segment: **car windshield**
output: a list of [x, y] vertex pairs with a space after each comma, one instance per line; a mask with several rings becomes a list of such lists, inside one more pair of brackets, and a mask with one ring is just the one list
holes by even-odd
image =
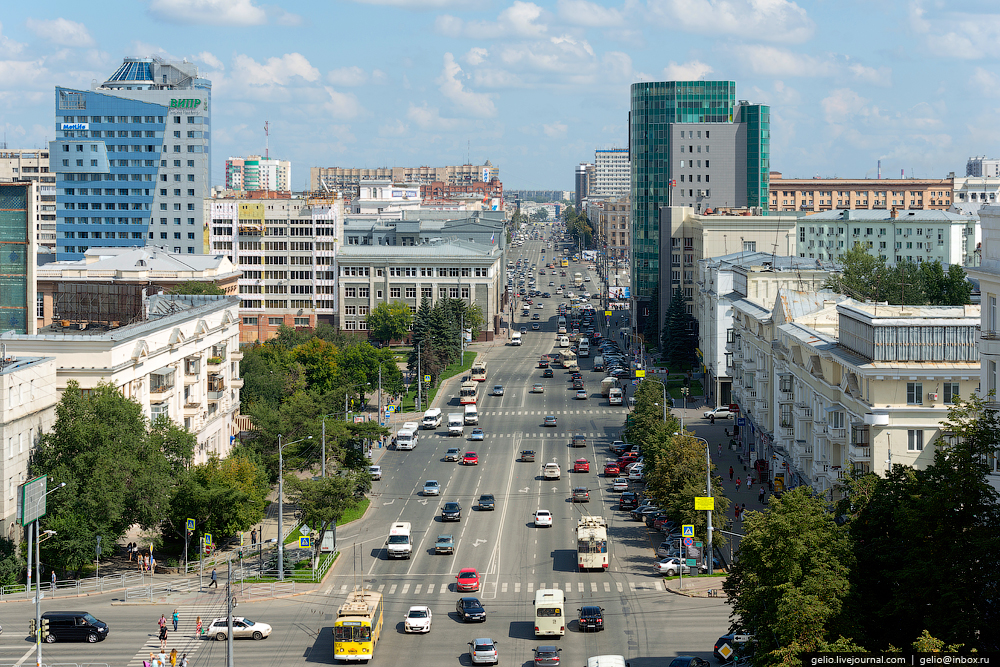
[[445, 512], [446, 511], [457, 511], [461, 508], [460, 507], [457, 503], [446, 503], [444, 507]]
[[90, 624], [94, 624], [99, 623], [98, 619], [97, 619], [88, 613], [84, 613], [83, 618]]
[[252, 620], [244, 618], [243, 620], [242, 618], [242, 622], [248, 627], [255, 625], [255, 624]]
[[459, 578], [464, 579], [474, 579], [478, 578], [476, 573], [474, 572], [464, 572], [460, 573]]
[[476, 642], [476, 649], [482, 651], [492, 651], [494, 647], [491, 642]]
[[468, 598], [462, 600], [462, 606], [467, 609], [474, 609], [480, 607], [480, 604], [478, 600], [474, 598]]
[[421, 609], [411, 609], [408, 614], [408, 618], [426, 618], [427, 614], [425, 610]]

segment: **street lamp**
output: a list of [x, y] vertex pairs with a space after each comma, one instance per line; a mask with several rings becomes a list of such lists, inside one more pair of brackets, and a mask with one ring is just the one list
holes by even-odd
[[[279, 495], [278, 502], [279, 506], [278, 510], [278, 564], [279, 572], [278, 577], [280, 581], [284, 581], [283, 542], [283, 473], [282, 436], [280, 433], [278, 445], [279, 449]], [[290, 443], [284, 443], [290, 445], [312, 439], [312, 435]]]
[[[713, 543], [712, 510], [707, 510], [707, 566], [709, 575], [713, 574]], [[704, 443], [706, 455], [706, 483], [707, 497], [712, 497], [711, 476], [710, 445], [707, 439], [694, 435], [689, 436], [700, 442]]]
[[[41, 667], [42, 663], [41, 648], [41, 630], [40, 607], [40, 600], [42, 596], [41, 583], [40, 554], [40, 542], [43, 541], [39, 533], [39, 518], [34, 520], [35, 540], [36, 593], [35, 600], [35, 613], [36, 653], [37, 667]], [[66, 486], [66, 482], [62, 482], [52, 489], [48, 490], [45, 494], [46, 496], [53, 492]], [[55, 535], [57, 531], [47, 530], [43, 532], [47, 540]], [[30, 577], [30, 541], [29, 543], [29, 579]]]

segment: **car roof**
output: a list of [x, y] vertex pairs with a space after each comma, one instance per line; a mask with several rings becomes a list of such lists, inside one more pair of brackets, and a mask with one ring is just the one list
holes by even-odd
[[429, 607], [425, 605], [416, 605], [409, 607], [409, 611], [416, 610], [421, 610], [430, 611]]
[[474, 568], [464, 568], [460, 570], [459, 575], [463, 574], [464, 573], [477, 573], [477, 570]]
[[435, 484], [439, 484], [440, 483], [436, 480], [427, 480], [425, 483], [425, 485]]
[[536, 509], [536, 513], [546, 513], [551, 514], [550, 510], [544, 509], [538, 509], [537, 511]]

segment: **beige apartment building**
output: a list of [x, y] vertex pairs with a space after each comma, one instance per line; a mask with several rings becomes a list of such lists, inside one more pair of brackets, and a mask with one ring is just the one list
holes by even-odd
[[393, 183], [409, 183], [429, 184], [437, 182], [453, 185], [482, 181], [488, 183], [494, 178], [499, 178], [501, 171], [488, 160], [480, 166], [470, 164], [439, 167], [422, 166], [414, 167], [351, 168], [331, 167], [311, 167], [310, 172], [310, 191], [316, 193], [345, 192], [356, 191], [362, 181], [373, 180], [387, 180]]
[[770, 172], [770, 211], [795, 211], [809, 213], [842, 209], [892, 209], [949, 210], [954, 200], [954, 177], [939, 179], [843, 179], [837, 178], [785, 179], [780, 172]]
[[594, 203], [588, 203], [586, 207], [587, 214], [594, 230], [595, 236], [599, 247], [606, 247], [610, 259], [627, 259], [630, 255], [630, 198], [627, 196]]
[[29, 181], [36, 183], [34, 190], [35, 206], [35, 235], [39, 254], [54, 253], [56, 245], [56, 201], [55, 174], [49, 173], [49, 149], [0, 149], [0, 182]]
[[831, 292], [796, 292], [782, 290], [772, 304], [746, 299], [735, 301], [733, 341], [727, 348], [733, 353], [733, 400], [745, 422], [737, 437], [742, 454], [764, 479], [773, 481], [777, 490], [806, 484], [833, 500], [839, 497], [838, 487], [850, 469], [884, 474], [892, 463], [922, 468], [933, 460], [934, 443], [941, 435], [941, 423], [957, 397], [971, 393], [979, 383], [979, 306], [893, 306], [861, 303]]

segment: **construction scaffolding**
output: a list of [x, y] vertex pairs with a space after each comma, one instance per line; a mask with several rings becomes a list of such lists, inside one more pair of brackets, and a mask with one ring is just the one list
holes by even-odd
[[145, 320], [144, 293], [148, 286], [141, 284], [103, 284], [81, 283], [59, 283], [54, 296], [53, 325], [58, 328], [85, 330], [91, 328], [112, 329]]

